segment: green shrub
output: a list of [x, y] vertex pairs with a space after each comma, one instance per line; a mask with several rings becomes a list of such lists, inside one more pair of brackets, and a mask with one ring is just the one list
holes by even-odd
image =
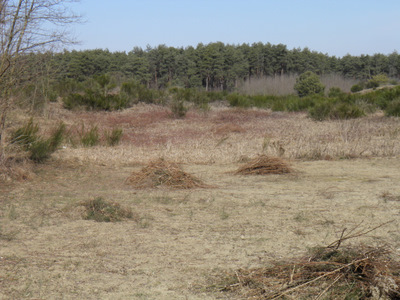
[[15, 131], [13, 135], [13, 142], [22, 146], [25, 150], [29, 152], [29, 158], [34, 161], [39, 163], [44, 161], [50, 157], [52, 153], [56, 151], [59, 147], [64, 139], [65, 131], [65, 124], [61, 123], [58, 126], [52, 133], [48, 139], [46, 139], [38, 135], [39, 128], [37, 124], [34, 124], [32, 118], [25, 125]]
[[11, 143], [19, 144], [19, 145], [23, 146], [26, 150], [29, 149], [30, 145], [38, 139], [37, 134], [39, 130], [39, 128], [38, 124], [34, 124], [33, 122], [33, 118], [31, 118], [27, 123], [13, 132], [11, 138]]
[[172, 114], [174, 118], [183, 118], [185, 117], [187, 112], [187, 108], [184, 106], [184, 102], [183, 100], [179, 100], [175, 99], [173, 100], [172, 101], [170, 107]]
[[119, 110], [125, 108], [129, 106], [129, 98], [122, 94], [107, 94], [105, 95], [100, 92], [91, 89], [87, 89], [83, 95], [76, 93], [71, 94], [63, 98], [63, 103], [64, 107], [68, 109], [72, 109], [82, 107], [93, 110], [107, 110], [105, 111]]
[[364, 111], [358, 106], [354, 104], [350, 103], [340, 102], [335, 103], [332, 101], [325, 101], [316, 104], [315, 106], [309, 109], [309, 116], [313, 119], [318, 121], [322, 121], [328, 119], [350, 119], [357, 118], [361, 117], [365, 115]]
[[230, 106], [237, 107], [242, 107], [244, 108], [252, 106], [248, 96], [242, 95], [237, 93], [233, 93], [227, 96], [228, 103], [229, 101]]
[[400, 117], [400, 98], [397, 99], [389, 103], [386, 108], [385, 111], [386, 116], [391, 116]]
[[77, 108], [81, 106], [85, 106], [85, 102], [86, 102], [83, 96], [83, 95], [76, 93], [72, 93], [62, 99], [64, 108], [69, 109], [73, 109]]
[[371, 79], [380, 85], [387, 84], [389, 81], [389, 79], [387, 75], [385, 74], [377, 74], [379, 75], [374, 75]]
[[322, 84], [318, 75], [310, 71], [307, 71], [299, 76], [296, 80], [294, 87], [300, 98], [308, 95], [317, 94], [323, 94], [324, 92], [325, 86]]
[[208, 110], [208, 105], [209, 101], [217, 100], [222, 98], [222, 93], [218, 92], [207, 92], [189, 88], [182, 88], [174, 87], [169, 89], [169, 92], [172, 96], [173, 101], [179, 102], [180, 101], [192, 102], [199, 108], [203, 110]]
[[119, 144], [123, 134], [123, 132], [122, 128], [115, 128], [110, 132], [106, 132], [105, 137], [106, 137], [106, 141], [108, 146], [115, 146]]
[[317, 103], [321, 101], [323, 101], [324, 97], [322, 95], [318, 94], [313, 94], [302, 98], [300, 98], [296, 96], [287, 96], [283, 99], [285, 99], [285, 110], [290, 111], [306, 111]]
[[333, 98], [338, 97], [338, 98], [343, 97], [347, 94], [340, 89], [341, 88], [336, 87], [332, 87], [329, 89], [328, 96], [329, 98]]
[[81, 142], [84, 147], [91, 147], [97, 145], [99, 142], [99, 134], [98, 127], [96, 126], [91, 127], [88, 131], [85, 130], [84, 125], [82, 125], [82, 129], [80, 134], [81, 136], [80, 138]]
[[370, 80], [366, 83], [366, 88], [370, 89], [373, 88], [371, 89], [375, 89], [380, 86], [379, 82], [372, 79]]
[[318, 121], [322, 121], [328, 119], [333, 108], [333, 103], [331, 102], [326, 102], [328, 101], [320, 103], [319, 103], [314, 106], [315, 107], [310, 108], [308, 112], [310, 117], [314, 120]]
[[385, 88], [371, 92], [365, 94], [356, 98], [358, 100], [362, 100], [373, 105], [374, 105], [383, 110], [386, 110], [387, 106], [393, 101], [398, 98], [400, 98], [400, 87], [396, 87], [392, 88]]
[[364, 112], [361, 108], [354, 104], [342, 103], [338, 103], [340, 104], [335, 105], [333, 110], [331, 111], [330, 116], [331, 119], [352, 119], [361, 117], [366, 115], [365, 114]]
[[31, 144], [31, 145], [29, 149], [30, 155], [30, 159], [36, 162], [40, 163], [48, 159], [53, 151], [51, 151], [49, 144], [49, 140], [46, 140], [40, 139]]
[[255, 95], [251, 96], [248, 96], [250, 100], [251, 97], [252, 106], [253, 105], [260, 108], [272, 108], [272, 107], [275, 102], [279, 102], [281, 99], [281, 97], [272, 95]]
[[55, 151], [60, 147], [64, 139], [66, 130], [66, 127], [64, 123], [60, 122], [57, 128], [54, 129], [48, 141], [49, 141], [49, 146], [50, 150], [54, 152]]
[[194, 89], [186, 88], [173, 87], [169, 89], [169, 93], [173, 96], [173, 99], [180, 101], [191, 101], [195, 94], [195, 90]]
[[145, 86], [141, 85], [138, 91], [138, 101], [151, 104], [151, 103], [155, 103], [158, 97], [162, 95], [158, 94], [162, 92], [160, 90], [160, 92], [146, 88]]
[[209, 102], [221, 100], [224, 100], [228, 94], [229, 93], [225, 90], [223, 91], [215, 91], [203, 92], [208, 99]]
[[82, 83], [81, 83], [74, 79], [69, 78], [65, 78], [61, 80], [60, 80], [53, 85], [53, 88], [55, 92], [59, 95], [63, 97], [65, 97], [72, 93], [75, 93], [81, 90], [83, 90]]
[[124, 219], [129, 219], [133, 218], [133, 214], [131, 209], [121, 207], [119, 203], [104, 200], [102, 197], [97, 197], [80, 204], [85, 207], [86, 211], [86, 215], [83, 217], [87, 220], [94, 220], [98, 222], [114, 222], [121, 221]]
[[364, 87], [361, 83], [357, 84], [356, 84], [351, 87], [351, 92], [354, 93], [361, 91], [365, 88]]

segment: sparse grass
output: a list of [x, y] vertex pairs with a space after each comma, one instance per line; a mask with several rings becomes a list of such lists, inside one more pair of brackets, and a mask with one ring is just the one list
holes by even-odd
[[220, 218], [221, 220], [225, 220], [229, 218], [230, 217], [229, 213], [227, 213], [225, 209], [222, 209], [220, 213]]
[[96, 125], [91, 127], [91, 128], [87, 130], [86, 131], [84, 126], [82, 123], [82, 126], [80, 134], [80, 140], [83, 146], [86, 147], [91, 147], [95, 146], [99, 143], [99, 139], [100, 140], [98, 127]]
[[151, 200], [157, 203], [164, 204], [164, 205], [168, 205], [174, 203], [174, 199], [170, 196], [166, 195], [163, 195], [159, 196], [155, 196], [151, 198]]
[[154, 221], [154, 217], [152, 216], [147, 214], [142, 216], [138, 219], [138, 226], [143, 229], [148, 228], [149, 228]]
[[108, 146], [115, 146], [119, 144], [121, 140], [123, 133], [123, 129], [121, 128], [114, 128], [109, 132], [105, 132], [105, 136], [106, 140]]
[[1, 240], [6, 241], [11, 241], [15, 239], [19, 232], [18, 230], [12, 230], [4, 228], [4, 226], [0, 225], [0, 242]]
[[380, 196], [385, 202], [392, 201], [399, 201], [400, 203], [400, 195], [395, 195], [388, 191], [384, 191]]
[[304, 212], [300, 212], [298, 213], [294, 216], [294, 220], [297, 222], [299, 222], [299, 223], [308, 221], [309, 219], [305, 213]]

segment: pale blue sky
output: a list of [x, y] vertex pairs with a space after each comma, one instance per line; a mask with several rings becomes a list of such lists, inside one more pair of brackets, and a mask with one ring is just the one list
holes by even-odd
[[112, 51], [130, 51], [136, 46], [144, 48], [148, 45], [157, 46], [161, 44], [177, 47], [195, 46], [201, 42], [205, 44], [218, 41], [231, 44], [253, 43], [257, 42], [287, 45], [289, 49], [307, 47], [312, 50], [337, 56], [381, 53], [388, 54], [395, 50], [400, 51], [400, 0], [240, 0], [111, 0], [83, 0], [74, 6], [74, 11], [83, 15], [87, 22], [73, 27], [74, 34], [81, 43], [71, 49], [108, 49]]

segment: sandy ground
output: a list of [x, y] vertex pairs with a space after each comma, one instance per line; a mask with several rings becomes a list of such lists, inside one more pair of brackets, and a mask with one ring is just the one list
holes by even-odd
[[[239, 268], [261, 267], [283, 259], [302, 256], [309, 247], [329, 244], [337, 239], [344, 228], [371, 228], [389, 221], [393, 222], [349, 243], [363, 243], [371, 245], [387, 244], [400, 256], [400, 158], [381, 158], [321, 161], [291, 161], [297, 172], [289, 175], [247, 176], [232, 175], [241, 163], [181, 164], [183, 170], [214, 186], [206, 189], [184, 190], [152, 189], [148, 190], [136, 190], [123, 183], [130, 173], [139, 169], [141, 165], [129, 163], [118, 166], [67, 161], [56, 158], [36, 170], [36, 175], [30, 181], [1, 186], [0, 201], [0, 299], [232, 299], [232, 295], [224, 294], [213, 287], [214, 277]], [[134, 220], [112, 223], [102, 223], [84, 220], [74, 205], [80, 201], [100, 196], [131, 208], [139, 216]]]

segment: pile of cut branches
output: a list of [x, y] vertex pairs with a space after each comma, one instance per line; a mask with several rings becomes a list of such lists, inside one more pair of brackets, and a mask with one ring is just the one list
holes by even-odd
[[168, 162], [163, 159], [159, 159], [149, 163], [148, 165], [144, 167], [138, 172], [134, 172], [127, 178], [126, 183], [131, 185], [137, 188], [153, 188], [162, 186], [175, 189], [186, 189], [208, 187], [198, 179], [191, 175], [183, 171], [176, 163]]
[[266, 155], [262, 155], [250, 161], [235, 172], [235, 174], [242, 175], [256, 175], [277, 174], [281, 174], [290, 173], [294, 171], [287, 162], [281, 158], [277, 157], [271, 157]]
[[366, 234], [372, 230], [355, 232], [342, 237], [337, 241], [326, 247], [317, 247], [311, 250], [311, 255], [290, 263], [276, 263], [273, 267], [237, 270], [232, 276], [235, 280], [224, 286], [219, 285], [220, 290], [234, 293], [247, 298], [258, 299], [301, 299], [400, 299], [400, 262], [394, 258], [388, 247], [373, 247], [361, 245], [357, 246], [339, 247], [344, 240]]

